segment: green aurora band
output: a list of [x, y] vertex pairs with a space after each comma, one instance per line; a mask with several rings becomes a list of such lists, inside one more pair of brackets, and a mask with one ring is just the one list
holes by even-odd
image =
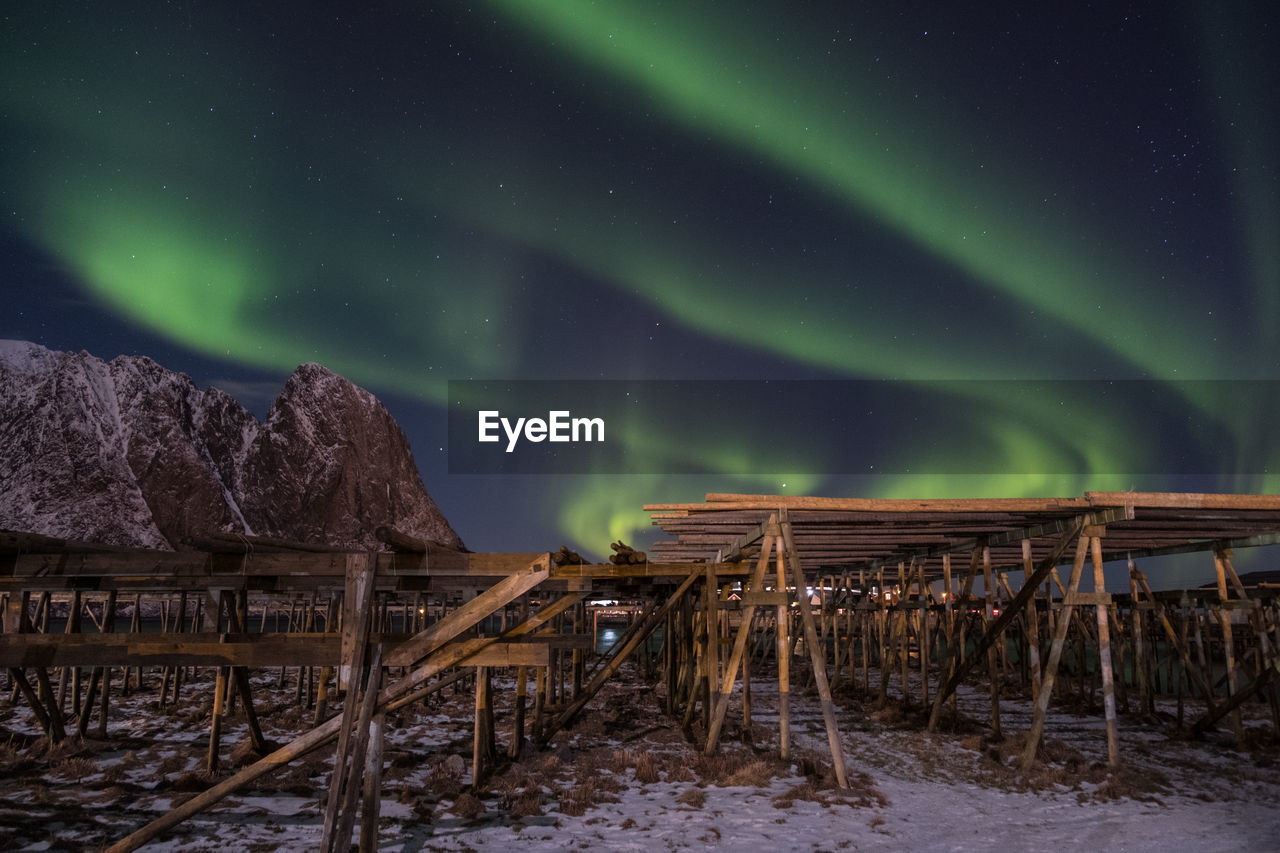
[[[289, 370], [300, 361], [318, 360], [368, 386], [443, 403], [446, 378], [505, 375], [521, 370], [521, 349], [538, 346], [538, 332], [511, 319], [511, 305], [519, 302], [522, 261], [533, 256], [574, 271], [611, 291], [651, 305], [674, 325], [774, 356], [803, 376], [812, 367], [832, 375], [924, 380], [1010, 375], [1010, 356], [985, 332], [952, 328], [944, 312], [906, 316], [894, 300], [894, 280], [838, 266], [807, 268], [799, 282], [787, 256], [742, 258], [728, 237], [671, 225], [682, 200], [667, 188], [627, 187], [614, 198], [607, 164], [577, 164], [568, 182], [550, 165], [509, 176], [489, 158], [467, 156], [490, 142], [491, 127], [454, 128], [450, 137], [409, 138], [387, 118], [363, 123], [357, 146], [319, 127], [293, 127], [290, 99], [306, 99], [305, 86], [246, 47], [221, 55], [135, 51], [136, 39], [88, 21], [64, 41], [33, 47], [20, 42], [19, 26], [0, 38], [5, 128], [25, 145], [12, 145], [2, 184], [22, 211], [20, 229], [74, 272], [86, 291], [110, 311], [200, 353], [252, 365]], [[1124, 250], [1108, 235], [1118, 224], [1078, 203], [1038, 201], [1061, 180], [1037, 174], [1018, 150], [976, 138], [960, 117], [932, 113], [927, 120], [889, 110], [871, 92], [840, 86], [840, 67], [797, 67], [792, 58], [804, 35], [768, 36], [695, 5], [492, 0], [487, 5], [535, 42], [553, 41], [563, 75], [603, 74], [654, 107], [678, 134], [760, 160], [781, 179], [798, 176], [812, 191], [834, 200], [849, 227], [876, 228], [927, 254], [970, 282], [967, 297], [999, 304], [1000, 322], [1031, 313], [1051, 339], [1017, 349], [1020, 376], [1070, 377], [1072, 349], [1102, 350], [1128, 376], [1233, 378], [1242, 356], [1262, 360], [1277, 338], [1266, 311], [1243, 336], [1213, 314], [1215, 293], [1182, 281], [1170, 301], [1138, 253]], [[884, 496], [1076, 494], [1083, 490], [1159, 486], [1142, 474], [1140, 448], [1098, 405], [1095, 433], [1070, 433], [1054, 415], [1048, 400], [957, 399], [957, 416], [980, 424], [1011, 471], [1031, 470], [1036, 460], [1072, 458], [1077, 475], [940, 476], [926, 473], [843, 480], [840, 489]], [[655, 470], [683, 455], [701, 460], [724, 477], [565, 477], [547, 490], [559, 501], [561, 529], [579, 545], [632, 536], [649, 522], [639, 505], [692, 498], [691, 489], [816, 492], [825, 480], [814, 475], [760, 475], [772, 469], [778, 424], [727, 424], [724, 443], [687, 447], [678, 437], [614, 433]], [[1268, 409], [1212, 413], [1237, 437], [1241, 469], [1223, 486], [1242, 491], [1280, 489], [1280, 460], [1263, 425], [1274, 422]], [[1270, 195], [1243, 186], [1256, 288], [1263, 305], [1276, 306], [1280, 273]], [[1259, 161], [1257, 136], [1237, 135], [1241, 162]], [[210, 21], [211, 43], [236, 44], [231, 25]], [[1194, 343], [1212, 338], [1239, 342], [1246, 352]], [[513, 50], [552, 52], [548, 45], [512, 45]]]

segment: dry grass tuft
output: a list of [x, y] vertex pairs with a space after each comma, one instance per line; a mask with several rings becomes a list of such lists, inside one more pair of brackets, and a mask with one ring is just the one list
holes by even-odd
[[203, 773], [189, 772], [185, 772], [172, 783], [171, 790], [178, 792], [201, 792], [209, 787], [209, 782]]
[[536, 772], [548, 775], [555, 775], [561, 770], [562, 764], [559, 755], [553, 752], [549, 752], [534, 757], [530, 762], [532, 769]]
[[613, 803], [620, 802], [619, 798], [604, 790], [597, 784], [595, 779], [587, 779], [579, 782], [572, 787], [561, 792], [559, 802], [559, 810], [567, 816], [581, 816], [589, 809], [601, 803]]
[[186, 768], [188, 761], [186, 757], [178, 754], [174, 754], [166, 757], [156, 766], [156, 771], [157, 775], [164, 775], [180, 771]]
[[773, 798], [772, 803], [776, 809], [788, 809], [792, 807], [796, 800], [823, 802], [817, 791], [811, 783], [805, 782], [789, 789], [784, 793]]
[[542, 802], [542, 796], [537, 790], [524, 792], [512, 802], [508, 809], [513, 816], [527, 817], [543, 815]]
[[59, 760], [51, 767], [51, 773], [53, 777], [81, 782], [84, 778], [95, 774], [98, 769], [96, 762], [86, 757], [73, 757]]
[[426, 788], [430, 793], [440, 799], [454, 799], [459, 797], [463, 789], [460, 780], [448, 774], [432, 775], [427, 781]]
[[474, 795], [464, 792], [458, 796], [452, 807], [449, 811], [458, 816], [472, 821], [485, 812], [485, 808], [482, 802]]
[[677, 799], [677, 802], [690, 806], [696, 809], [700, 809], [705, 805], [706, 799], [706, 795], [704, 790], [696, 787], [692, 787], [683, 792]]
[[694, 771], [704, 782], [722, 787], [731, 783], [727, 782], [748, 763], [754, 760], [754, 755], [742, 750], [726, 750], [708, 757], [699, 753], [692, 763]]
[[647, 752], [630, 753], [633, 757], [633, 764], [636, 781], [642, 784], [652, 784], [660, 781], [660, 774], [651, 754]]
[[768, 786], [771, 781], [781, 770], [780, 762], [760, 759], [756, 759], [748, 762], [729, 775], [724, 782], [725, 786], [762, 788]]
[[641, 784], [651, 784], [661, 781], [661, 774], [664, 769], [670, 774], [671, 769], [665, 760], [668, 756], [656, 755], [646, 750], [638, 749], [612, 750], [607, 762], [602, 763], [600, 767], [620, 776], [629, 768], [633, 769], [635, 781]]

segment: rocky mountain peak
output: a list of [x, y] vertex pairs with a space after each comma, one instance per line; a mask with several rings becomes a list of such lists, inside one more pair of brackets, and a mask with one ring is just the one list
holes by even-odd
[[86, 353], [58, 353], [28, 342], [4, 341], [0, 349], [0, 528], [144, 547], [177, 548], [188, 535], [204, 531], [239, 532], [358, 548], [379, 548], [372, 531], [380, 524], [391, 524], [415, 536], [452, 547], [463, 545], [425, 490], [404, 433], [374, 395], [318, 364], [303, 364], [293, 373], [263, 423], [219, 388], [199, 389], [191, 379], [142, 356], [120, 356], [107, 363]]

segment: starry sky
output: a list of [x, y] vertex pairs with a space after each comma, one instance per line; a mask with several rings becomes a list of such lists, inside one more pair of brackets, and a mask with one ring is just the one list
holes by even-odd
[[[600, 555], [611, 539], [651, 540], [643, 502], [699, 500], [706, 491], [917, 497], [1077, 495], [1087, 489], [1280, 491], [1280, 453], [1270, 435], [1280, 405], [1266, 383], [1280, 372], [1280, 198], [1275, 7], [1271, 4], [885, 4], [738, 2], [215, 3], [24, 3], [0, 16], [0, 254], [5, 292], [0, 335], [108, 357], [137, 353], [231, 391], [260, 415], [297, 363], [317, 360], [378, 394], [405, 427], [429, 490], [469, 545], [478, 550], [578, 549]], [[448, 379], [880, 380], [950, 383], [943, 413], [985, 449], [976, 473], [823, 474], [824, 424], [720, 403], [689, 414], [717, 437], [688, 440], [676, 415], [665, 432], [617, 431], [640, 474], [450, 475], [445, 410]], [[1168, 384], [1168, 424], [1181, 442], [1195, 423], [1229, 461], [1218, 471], [1147, 470], [1144, 450], [1167, 440], [1104, 399], [1072, 400], [1090, 427], [1058, 418], [1059, 390], [1007, 396], [976, 380], [1148, 380]], [[1257, 380], [1259, 390], [1223, 406], [1210, 389], [1220, 380]], [[693, 455], [707, 474], [670, 474], [669, 459]], [[810, 456], [788, 476], [784, 452]]]

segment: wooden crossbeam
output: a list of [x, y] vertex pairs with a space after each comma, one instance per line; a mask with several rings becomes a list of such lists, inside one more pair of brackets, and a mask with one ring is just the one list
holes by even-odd
[[386, 666], [412, 666], [449, 641], [470, 628], [487, 616], [550, 578], [551, 558], [549, 553], [534, 561], [522, 572], [510, 575], [444, 617], [392, 651], [386, 658]]

